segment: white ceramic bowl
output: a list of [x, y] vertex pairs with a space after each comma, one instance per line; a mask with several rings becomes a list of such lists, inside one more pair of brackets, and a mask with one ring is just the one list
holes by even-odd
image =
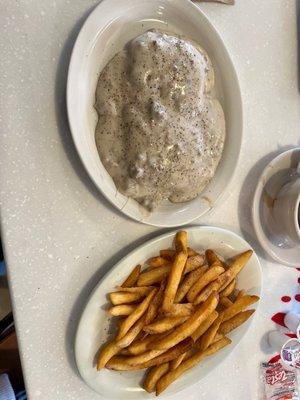
[[[75, 354], [77, 366], [84, 381], [93, 389], [106, 398], [123, 399], [123, 400], [148, 399], [152, 397], [141, 388], [140, 383], [144, 372], [118, 372], [106, 370], [97, 371], [95, 365], [95, 357], [99, 348], [107, 339], [110, 324], [106, 311], [108, 305], [106, 295], [124, 280], [134, 266], [145, 261], [150, 257], [158, 254], [159, 250], [171, 246], [175, 232], [169, 232], [146, 243], [130, 253], [111, 269], [97, 285], [92, 293], [82, 314], [78, 327], [75, 343]], [[199, 251], [210, 247], [226, 258], [230, 258], [243, 251], [247, 250], [251, 247], [244, 239], [232, 232], [220, 228], [200, 226], [188, 229], [189, 245]], [[221, 362], [233, 351], [235, 347], [246, 333], [253, 320], [252, 316], [247, 322], [229, 334], [232, 343], [213, 356], [206, 359], [181, 377], [168, 388], [159, 398], [165, 398], [177, 392], [198, 382], [213, 370], [219, 367]], [[249, 261], [238, 276], [237, 287], [241, 289], [245, 289], [248, 294], [261, 295], [262, 275], [260, 263], [254, 252]], [[225, 373], [220, 367], [215, 373], [217, 378], [218, 373]], [[257, 308], [257, 303], [250, 307]]]
[[[74, 47], [70, 63], [67, 87], [67, 106], [71, 131], [79, 155], [89, 175], [103, 195], [122, 212], [134, 219], [151, 225], [168, 227], [186, 224], [199, 217], [214, 207], [217, 200], [228, 186], [237, 164], [242, 140], [242, 105], [238, 79], [230, 57], [220, 36], [199, 8], [188, 0], [104, 0], [89, 16], [80, 32]], [[94, 135], [97, 116], [93, 106], [95, 101], [95, 91], [99, 74], [108, 61], [133, 38], [151, 28], [156, 28], [184, 35], [198, 43], [208, 52], [216, 71], [216, 92], [225, 112], [226, 124], [226, 139], [223, 155], [213, 180], [197, 198], [187, 203], [175, 204], [166, 201], [150, 214], [135, 201], [124, 196], [117, 191], [113, 181], [102, 164], [96, 148]]]

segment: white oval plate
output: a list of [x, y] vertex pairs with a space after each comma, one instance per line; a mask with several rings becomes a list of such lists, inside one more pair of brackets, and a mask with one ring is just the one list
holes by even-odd
[[[75, 354], [77, 366], [84, 381], [93, 389], [107, 398], [122, 399], [147, 399], [150, 395], [142, 390], [139, 384], [144, 372], [118, 372], [106, 370], [96, 371], [95, 364], [95, 356], [99, 348], [107, 339], [109, 326], [109, 320], [106, 312], [107, 306], [106, 295], [124, 280], [134, 266], [157, 254], [160, 249], [171, 247], [174, 236], [174, 231], [158, 237], [139, 247], [124, 258], [116, 265], [111, 270], [97, 285], [91, 295], [81, 317], [78, 327], [75, 343]], [[199, 251], [209, 248], [214, 249], [227, 259], [250, 248], [249, 244], [243, 239], [232, 232], [220, 228], [200, 226], [187, 229], [189, 238], [189, 245]], [[206, 359], [175, 382], [159, 398], [166, 397], [175, 393], [198, 382], [221, 363], [228, 354], [232, 352], [234, 348], [246, 333], [253, 319], [252, 318], [229, 335], [233, 343], [210, 358]], [[238, 277], [237, 287], [245, 289], [248, 293], [260, 295], [261, 291], [262, 277], [261, 267], [257, 257], [254, 252], [251, 258]]]
[[[118, 209], [135, 220], [155, 226], [171, 227], [186, 224], [205, 213], [215, 206], [215, 202], [226, 189], [237, 165], [242, 139], [242, 106], [240, 90], [235, 70], [229, 55], [220, 36], [199, 8], [187, 0], [103, 0], [87, 19], [76, 41], [70, 62], [67, 87], [67, 106], [71, 131], [79, 155], [89, 175], [103, 195]], [[118, 192], [113, 181], [102, 164], [98, 154], [94, 138], [97, 115], [94, 107], [96, 86], [100, 72], [109, 60], [130, 40], [151, 28], [161, 29], [184, 35], [198, 43], [208, 52], [216, 71], [216, 90], [225, 112], [227, 134], [223, 156], [213, 180], [197, 198], [187, 203], [175, 204], [166, 201], [153, 212], [149, 213], [135, 201]]]
[[299, 258], [300, 254], [300, 244], [287, 242], [286, 237], [280, 233], [273, 215], [273, 209], [269, 202], [273, 202], [276, 198], [280, 190], [286, 183], [295, 178], [295, 172], [300, 161], [300, 148], [293, 148], [280, 154], [269, 163], [263, 171], [260, 177], [255, 191], [252, 208], [252, 216], [254, 228], [257, 237], [264, 250], [277, 262], [284, 265], [297, 268], [300, 264]]

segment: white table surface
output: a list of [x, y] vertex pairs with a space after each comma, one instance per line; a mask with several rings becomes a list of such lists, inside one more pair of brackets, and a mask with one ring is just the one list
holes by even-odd
[[[0, 53], [1, 135], [0, 158], [2, 238], [4, 242], [10, 285], [22, 360], [29, 399], [56, 400], [83, 399], [89, 400], [102, 398], [84, 384], [79, 377], [74, 363], [73, 342], [77, 322], [88, 295], [101, 276], [118, 260], [130, 250], [162, 231], [127, 219], [114, 210], [100, 195], [87, 176], [78, 158], [68, 129], [64, 99], [67, 69], [71, 49], [79, 29], [89, 12], [97, 2], [93, 0], [30, 0], [14, 1], [2, 0], [0, 4]], [[218, 225], [242, 234], [254, 247], [261, 258], [264, 277], [264, 291], [259, 312], [246, 338], [221, 366], [200, 383], [173, 397], [180, 400], [184, 394], [186, 400], [211, 398], [226, 400], [237, 399], [250, 400], [259, 399], [259, 362], [270, 358], [262, 351], [263, 334], [274, 326], [270, 319], [272, 313], [294, 307], [296, 303], [285, 305], [279, 300], [282, 294], [294, 295], [298, 291], [297, 271], [272, 263], [262, 252], [255, 238], [251, 224], [250, 211], [252, 196], [258, 177], [266, 163], [277, 153], [288, 147], [300, 145], [300, 98], [297, 87], [296, 13], [294, 0], [237, 0], [234, 7], [204, 3], [200, 6], [221, 34], [236, 66], [242, 91], [244, 107], [244, 138], [240, 162], [227, 199], [220, 203], [215, 211], [195, 223]]]

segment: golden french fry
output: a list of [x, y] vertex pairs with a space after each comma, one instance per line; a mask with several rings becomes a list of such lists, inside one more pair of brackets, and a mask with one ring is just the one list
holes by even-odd
[[204, 264], [205, 259], [203, 255], [197, 254], [193, 256], [192, 256], [187, 259], [186, 264], [184, 270], [184, 274], [188, 273], [198, 268]]
[[162, 305], [162, 310], [169, 310], [174, 301], [176, 294], [177, 290], [187, 258], [187, 254], [183, 252], [179, 252], [176, 256], [172, 265], [170, 272], [168, 276], [166, 287], [163, 298]]
[[214, 341], [215, 342], [223, 338], [224, 336], [224, 335], [218, 332], [217, 332], [215, 336]]
[[214, 292], [202, 305], [198, 307], [193, 315], [185, 322], [172, 332], [165, 337], [157, 341], [154, 341], [148, 344], [148, 348], [153, 349], [159, 349], [157, 350], [168, 349], [174, 346], [186, 338], [192, 335], [193, 333], [206, 318], [213, 312], [217, 305], [219, 300], [218, 294]]
[[218, 291], [220, 287], [220, 284], [219, 284], [216, 279], [215, 281], [209, 283], [196, 297], [194, 301], [194, 304], [195, 306], [205, 301], [213, 291], [219, 292]]
[[170, 261], [173, 261], [173, 259], [175, 255], [175, 250], [171, 249], [162, 249], [164, 250], [160, 250], [160, 256]]
[[165, 350], [147, 350], [147, 351], [143, 353], [138, 355], [132, 356], [126, 358], [126, 364], [132, 366], [140, 365], [145, 363], [159, 356], [165, 352]]
[[183, 303], [181, 304], [172, 304], [169, 310], [168, 311], [164, 311], [162, 310], [161, 314], [166, 316], [173, 317], [179, 317], [190, 316], [193, 312], [195, 308], [193, 304], [189, 303]]
[[151, 267], [159, 267], [161, 266], [170, 264], [170, 261], [160, 256], [156, 256], [158, 257], [153, 257], [148, 260], [147, 259], [147, 264]]
[[211, 344], [213, 341], [222, 321], [223, 316], [219, 315], [212, 324], [206, 331], [198, 340], [196, 344], [196, 345], [199, 349], [203, 351], [207, 349]]
[[143, 327], [145, 322], [145, 316], [142, 317], [142, 318], [135, 323], [123, 338], [117, 341], [117, 345], [121, 348], [124, 348], [129, 346], [138, 336], [142, 330]]
[[165, 282], [163, 281], [160, 286], [159, 290], [157, 294], [154, 298], [152, 302], [150, 304], [146, 312], [145, 323], [145, 325], [147, 325], [153, 321], [156, 317], [158, 313], [162, 300], [165, 287]]
[[179, 303], [185, 296], [190, 289], [195, 283], [197, 281], [201, 278], [208, 269], [208, 266], [202, 266], [187, 274], [179, 286], [175, 297], [175, 303]]
[[186, 254], [186, 255], [188, 254], [187, 245], [187, 232], [185, 231], [180, 231], [176, 233], [175, 238], [175, 245], [176, 253], [178, 254], [182, 252]]
[[239, 290], [236, 296], [236, 300], [238, 300], [245, 295], [245, 290], [243, 289], [241, 290]]
[[219, 328], [218, 333], [225, 335], [235, 329], [249, 319], [251, 315], [256, 311], [254, 310], [247, 310], [242, 312], [241, 312], [230, 319], [222, 323], [221, 324]]
[[137, 370], [147, 368], [167, 362], [168, 362], [178, 357], [180, 354], [188, 352], [192, 348], [193, 344], [193, 340], [191, 338], [187, 338], [182, 341], [175, 346], [164, 352], [158, 356], [143, 363], [135, 365], [130, 365], [128, 362], [128, 357], [115, 356], [110, 359], [106, 364], [106, 368], [120, 371]]
[[224, 322], [232, 318], [248, 307], [250, 305], [258, 301], [260, 297], [253, 295], [244, 295], [244, 296], [237, 300], [229, 307], [223, 312], [223, 322]]
[[168, 371], [169, 367], [169, 363], [168, 362], [151, 368], [147, 374], [143, 384], [143, 388], [148, 392], [150, 393], [154, 391], [157, 381]]
[[[176, 251], [171, 249], [162, 249], [164, 250], [160, 250], [160, 256], [170, 261], [173, 261], [174, 257], [175, 257]], [[188, 250], [188, 257], [191, 257], [199, 255], [196, 251], [188, 247], [187, 252]], [[204, 257], [203, 260], [204, 262]]]
[[130, 287], [135, 285], [137, 281], [140, 274], [141, 269], [141, 265], [137, 265], [126, 279], [122, 284], [121, 286], [124, 287]]
[[194, 284], [189, 290], [186, 296], [189, 302], [194, 302], [197, 296], [201, 291], [206, 286], [211, 282], [215, 280], [218, 276], [224, 272], [224, 268], [218, 265], [214, 265], [216, 266], [213, 266], [197, 281]]
[[168, 275], [171, 268], [171, 264], [167, 265], [164, 265], [160, 267], [154, 268], [145, 272], [141, 273], [137, 282], [138, 287], [139, 286], [147, 286], [152, 285], [155, 283], [161, 282], [164, 278]]
[[171, 361], [170, 362], [169, 366], [170, 370], [174, 370], [175, 369], [181, 364], [184, 359], [186, 355], [186, 353], [184, 353], [180, 355], [175, 359]]
[[220, 297], [227, 297], [231, 295], [235, 288], [236, 284], [236, 279], [232, 280], [220, 293]]
[[180, 317], [164, 317], [157, 320], [148, 325], [144, 326], [143, 330], [148, 333], [151, 334], [163, 333], [180, 325], [184, 322], [190, 317], [186, 316], [182, 317], [178, 316]]
[[[157, 283], [161, 282], [164, 278], [168, 276], [171, 268], [171, 264], [165, 265], [159, 267], [148, 269], [141, 273], [137, 282], [137, 286], [148, 286]], [[187, 259], [184, 269], [184, 274], [188, 273], [196, 269], [203, 264], [205, 258], [201, 255], [197, 255], [191, 257]]]
[[121, 323], [119, 327], [119, 331], [117, 335], [117, 340], [118, 340], [125, 336], [125, 335], [129, 330], [141, 317], [146, 311], [148, 308], [152, 300], [157, 292], [157, 289], [153, 289], [148, 295], [127, 318], [123, 321]]
[[199, 351], [189, 358], [181, 363], [177, 368], [172, 371], [168, 372], [159, 379], [156, 386], [156, 395], [159, 395], [163, 391], [174, 381], [186, 371], [193, 367], [206, 357], [211, 355], [215, 353], [224, 347], [230, 344], [231, 340], [227, 338], [224, 338], [213, 344], [209, 348], [204, 351]]
[[219, 333], [216, 333], [216, 334], [211, 344], [213, 344], [220, 340], [224, 338], [224, 335]]
[[244, 252], [237, 256], [233, 263], [232, 263], [224, 274], [228, 279], [227, 279], [225, 284], [220, 289], [221, 291], [235, 278], [245, 265], [250, 258], [253, 253], [252, 249]]
[[148, 349], [148, 347], [147, 347], [150, 342], [154, 341], [166, 336], [167, 334], [165, 331], [164, 333], [155, 335], [149, 335], [145, 338], [134, 341], [128, 348], [128, 351], [133, 355], [137, 355], [147, 351]]
[[214, 264], [218, 264], [224, 268], [225, 269], [227, 269], [227, 266], [219, 257], [213, 250], [209, 249], [208, 248], [205, 252], [205, 254], [207, 261], [210, 266]]
[[131, 354], [127, 348], [121, 348], [118, 353], [120, 355], [130, 356]]
[[117, 354], [120, 349], [115, 340], [112, 341], [105, 344], [105, 345], [100, 351], [97, 362], [97, 370], [99, 370], [105, 367], [106, 363], [116, 354]]
[[220, 304], [224, 307], [222, 308], [227, 308], [231, 307], [234, 303], [227, 297], [223, 297], [225, 296], [221, 297], [220, 298], [219, 304]]
[[136, 302], [144, 298], [146, 296], [144, 295], [139, 293], [119, 292], [113, 292], [109, 294], [109, 296], [110, 300], [113, 305], [118, 305], [132, 303]]
[[204, 333], [205, 333], [217, 318], [218, 316], [218, 312], [214, 310], [201, 324], [194, 332], [191, 336], [195, 343]]
[[113, 316], [127, 316], [129, 315], [136, 309], [137, 305], [125, 304], [120, 304], [122, 305], [112, 306], [108, 311], [108, 313]]
[[152, 286], [141, 286], [124, 288], [120, 286], [117, 286], [116, 288], [118, 292], [134, 293], [138, 293], [144, 296], [146, 296], [155, 288]]

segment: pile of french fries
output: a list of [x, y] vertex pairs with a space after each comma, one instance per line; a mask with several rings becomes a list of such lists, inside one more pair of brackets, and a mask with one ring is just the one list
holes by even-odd
[[116, 291], [108, 294], [112, 305], [108, 312], [112, 316], [119, 317], [118, 329], [114, 339], [106, 344], [100, 349], [97, 364], [97, 370], [104, 368], [119, 371], [132, 371], [148, 369], [143, 384], [144, 389], [149, 392], [155, 392], [157, 396], [186, 371], [208, 356], [212, 355], [232, 342], [226, 335], [246, 321], [256, 310], [245, 310], [252, 304], [260, 300], [258, 296], [244, 294], [243, 290], [236, 289], [237, 276], [252, 255], [252, 249], [240, 254], [231, 262], [227, 264], [213, 250], [207, 249], [203, 255], [188, 247], [187, 232], [181, 231], [175, 235], [175, 249], [161, 250], [159, 255], [148, 260], [143, 271], [140, 265], [136, 266], [128, 277]]

